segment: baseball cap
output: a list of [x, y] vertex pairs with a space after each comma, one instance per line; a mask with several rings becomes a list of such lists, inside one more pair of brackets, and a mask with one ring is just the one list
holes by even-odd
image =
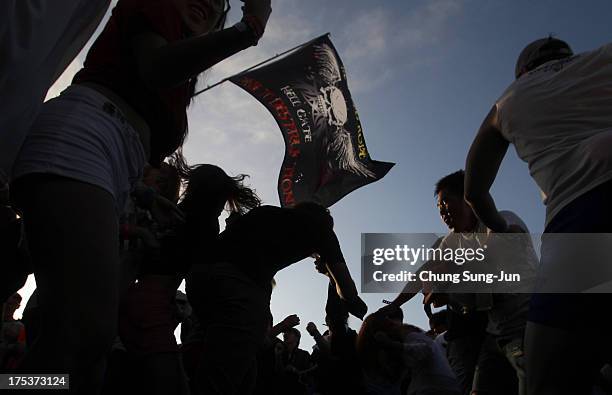
[[527, 45], [521, 52], [518, 58], [515, 69], [515, 77], [518, 79], [522, 74], [535, 68], [540, 65], [549, 61], [565, 58], [573, 55], [573, 52], [570, 46], [565, 41], [552, 37], [548, 37], [546, 38], [538, 39]]

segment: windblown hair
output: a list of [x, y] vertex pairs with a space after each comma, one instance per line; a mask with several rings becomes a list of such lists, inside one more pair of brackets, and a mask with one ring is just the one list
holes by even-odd
[[224, 201], [228, 210], [239, 214], [243, 214], [256, 207], [261, 206], [261, 201], [254, 190], [244, 184], [244, 180], [249, 176], [242, 174], [232, 177], [228, 175], [220, 168], [214, 165], [206, 164], [191, 166], [185, 175], [186, 185], [183, 195], [182, 206], [189, 210], [201, 205], [205, 205], [211, 202], [215, 202]]

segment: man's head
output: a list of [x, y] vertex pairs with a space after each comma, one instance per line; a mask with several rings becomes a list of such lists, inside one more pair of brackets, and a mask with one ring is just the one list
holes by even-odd
[[436, 336], [444, 332], [448, 329], [448, 310], [443, 310], [438, 312], [437, 312], [432, 315], [429, 321], [430, 328]]
[[547, 62], [573, 56], [573, 52], [570, 46], [564, 41], [555, 38], [551, 37], [539, 39], [527, 45], [521, 52], [518, 58], [515, 68], [515, 76], [517, 79], [524, 74], [534, 69]]
[[467, 232], [473, 230], [477, 224], [477, 219], [471, 208], [464, 200], [464, 170], [459, 170], [440, 179], [436, 184], [434, 192], [437, 199], [437, 204], [441, 218], [450, 230], [456, 232]]
[[283, 333], [283, 340], [287, 351], [292, 352], [298, 348], [300, 342], [301, 334], [297, 328], [291, 328]]
[[17, 293], [15, 293], [8, 298], [5, 303], [5, 309], [4, 311], [5, 315], [4, 320], [8, 319], [9, 320], [13, 319], [14, 314], [16, 310], [20, 307], [22, 299], [21, 295]]
[[326, 324], [329, 330], [333, 333], [346, 331], [348, 327], [348, 319], [349, 315], [347, 311], [343, 311], [339, 314], [326, 314], [325, 319]]

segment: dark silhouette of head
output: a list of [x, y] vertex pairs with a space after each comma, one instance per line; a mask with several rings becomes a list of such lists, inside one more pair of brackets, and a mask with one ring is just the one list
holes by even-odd
[[515, 78], [517, 79], [524, 74], [532, 70], [549, 61], [561, 59], [573, 56], [573, 52], [569, 44], [562, 40], [549, 36], [549, 37], [536, 40], [526, 46], [521, 52], [517, 60], [515, 68]]
[[444, 332], [448, 329], [448, 310], [443, 310], [433, 314], [429, 320], [430, 329], [434, 332], [435, 335], [438, 335]]
[[301, 202], [292, 207], [297, 212], [301, 213], [308, 216], [323, 227], [329, 227], [333, 229], [334, 224], [333, 219], [330, 213], [329, 209], [317, 203], [311, 202]]
[[363, 322], [357, 339], [356, 350], [364, 372], [392, 379], [400, 377], [405, 367], [404, 367], [401, 355], [386, 352], [381, 346], [375, 337], [378, 332], [383, 333], [394, 341], [403, 342], [406, 335], [416, 332], [424, 332], [418, 327], [406, 324], [401, 324], [385, 315], [378, 312], [369, 315]]
[[233, 177], [227, 175], [222, 169], [217, 166], [208, 164], [201, 164], [191, 168], [188, 174], [187, 185], [182, 199], [181, 207], [188, 216], [205, 214], [212, 215], [216, 218], [220, 215], [226, 206], [230, 211], [241, 214], [246, 212], [255, 207], [259, 206], [261, 202], [254, 190], [244, 185], [244, 181], [247, 176], [243, 174]]
[[4, 315], [3, 319], [6, 321], [12, 321], [16, 310], [20, 307], [22, 299], [21, 294], [15, 293], [9, 297], [5, 302]]
[[459, 170], [444, 177], [437, 182], [435, 186], [434, 193], [436, 197], [440, 216], [449, 229], [455, 232], [467, 232], [473, 230], [477, 223], [477, 218], [470, 207], [464, 199], [464, 183], [465, 175], [463, 170]]
[[299, 347], [301, 336], [301, 334], [299, 330], [295, 328], [291, 328], [283, 332], [283, 340], [286, 348], [288, 352], [292, 352]]

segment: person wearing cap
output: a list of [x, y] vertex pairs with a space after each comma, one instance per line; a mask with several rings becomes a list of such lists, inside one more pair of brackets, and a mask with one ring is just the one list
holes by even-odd
[[[549, 37], [532, 42], [521, 52], [516, 65], [515, 80], [494, 104], [481, 126], [467, 156], [465, 184], [465, 198], [481, 221], [496, 233], [511, 230], [495, 206], [489, 192], [509, 145], [513, 143], [519, 157], [528, 164], [531, 175], [541, 190], [546, 208], [546, 226], [542, 241], [541, 265], [539, 269], [537, 293], [531, 299], [528, 323], [525, 336], [526, 373], [529, 394], [580, 394], [591, 393], [593, 378], [602, 365], [606, 347], [600, 347], [610, 340], [597, 336], [608, 331], [603, 327], [593, 328], [591, 315], [609, 304], [610, 298], [606, 295], [569, 294], [577, 290], [556, 289], [556, 294], [550, 293], [550, 278], [572, 277], [580, 274], [597, 275], [602, 282], [607, 279], [595, 273], [597, 261], [590, 258], [592, 252], [559, 243], [557, 233], [610, 233], [612, 229], [612, 210], [609, 205], [612, 191], [612, 43], [594, 50], [575, 55], [567, 42]], [[563, 271], [566, 254], [575, 255], [580, 252], [580, 264]]]

